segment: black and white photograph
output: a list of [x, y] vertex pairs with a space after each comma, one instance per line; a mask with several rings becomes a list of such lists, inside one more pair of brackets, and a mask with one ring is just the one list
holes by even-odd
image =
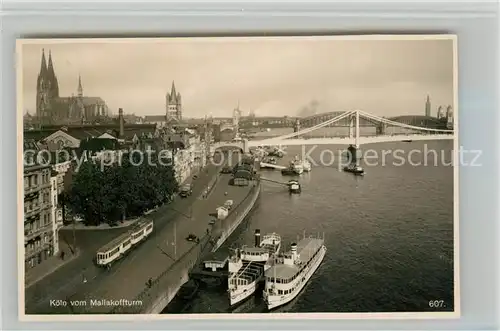
[[184, 318], [258, 318], [272, 314], [279, 318], [360, 318], [374, 316], [385, 318], [456, 318], [460, 316], [458, 230], [458, 166], [480, 166], [480, 152], [458, 149], [457, 38], [453, 35], [353, 35], [325, 36], [17, 39], [18, 188], [18, 240], [20, 316], [26, 320], [89, 320], [141, 314], [153, 319]]

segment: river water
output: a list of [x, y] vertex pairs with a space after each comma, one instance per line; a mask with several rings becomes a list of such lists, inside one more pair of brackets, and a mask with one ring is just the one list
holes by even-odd
[[[252, 245], [253, 233], [257, 227], [262, 233], [277, 232], [283, 237], [282, 249], [287, 250], [289, 245], [303, 234], [324, 234], [328, 251], [322, 264], [299, 296], [289, 304], [280, 308], [277, 312], [391, 312], [436, 311], [428, 305], [430, 300], [443, 300], [444, 306], [441, 311], [453, 310], [453, 169], [450, 163], [453, 145], [451, 141], [431, 141], [429, 142], [388, 143], [365, 146], [372, 149], [370, 159], [366, 158], [361, 162], [367, 173], [363, 178], [339, 171], [339, 159], [332, 161], [331, 156], [337, 157], [339, 146], [317, 146], [310, 156], [316, 163], [311, 172], [301, 175], [302, 194], [289, 195], [285, 187], [269, 182], [263, 182], [261, 197], [250, 217], [229, 239], [225, 246]], [[182, 313], [207, 313], [230, 312], [226, 293], [220, 289], [202, 289]], [[238, 313], [260, 313], [266, 311], [260, 293], [231, 312]], [[263, 171], [262, 177], [279, 181], [288, 181], [277, 171]], [[288, 147], [286, 159], [280, 161], [283, 165], [287, 158], [303, 152], [301, 147]]]

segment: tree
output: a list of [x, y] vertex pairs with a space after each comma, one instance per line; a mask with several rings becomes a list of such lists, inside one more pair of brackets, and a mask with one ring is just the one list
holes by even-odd
[[101, 170], [100, 165], [89, 162], [82, 164], [79, 172], [74, 174], [72, 185], [67, 199], [75, 215], [81, 216], [87, 225], [97, 225], [102, 222], [113, 223], [131, 217], [141, 216], [144, 212], [170, 200], [171, 195], [178, 191], [178, 186], [172, 166], [150, 165], [144, 162], [141, 163], [131, 155], [128, 157], [124, 157], [121, 164], [117, 163]]

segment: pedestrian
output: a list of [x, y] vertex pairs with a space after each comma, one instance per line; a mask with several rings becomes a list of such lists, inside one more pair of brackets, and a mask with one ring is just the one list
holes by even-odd
[[83, 275], [83, 283], [87, 283], [87, 280], [84, 274]]
[[61, 258], [63, 261], [65, 257], [65, 253], [63, 250], [61, 253]]

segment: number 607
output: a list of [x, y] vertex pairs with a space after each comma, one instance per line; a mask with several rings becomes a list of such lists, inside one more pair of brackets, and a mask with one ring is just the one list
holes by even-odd
[[440, 308], [444, 307], [444, 300], [432, 300], [430, 301], [429, 302], [429, 307], [432, 308]]

